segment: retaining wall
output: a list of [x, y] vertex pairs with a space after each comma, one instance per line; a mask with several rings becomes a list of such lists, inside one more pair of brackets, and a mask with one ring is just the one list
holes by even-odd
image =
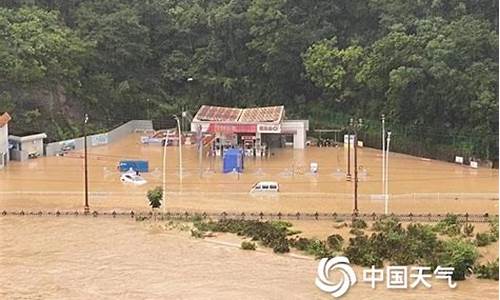
[[[87, 143], [88, 147], [103, 145], [114, 142], [124, 137], [133, 132], [153, 129], [152, 120], [132, 120], [106, 133], [91, 135], [87, 136]], [[62, 148], [66, 147], [73, 150], [82, 150], [84, 146], [84, 138], [82, 137], [46, 144], [45, 149], [45, 156], [54, 156], [62, 152]]]

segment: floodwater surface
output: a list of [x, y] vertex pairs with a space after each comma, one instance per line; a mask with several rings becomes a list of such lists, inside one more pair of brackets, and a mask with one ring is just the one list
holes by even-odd
[[[166, 173], [167, 207], [172, 210], [224, 211], [305, 212], [352, 212], [354, 183], [346, 180], [347, 160], [346, 147], [323, 148], [311, 147], [304, 150], [282, 149], [273, 150], [270, 157], [245, 159], [243, 174], [222, 174], [222, 162], [220, 158], [211, 158], [203, 154], [201, 161], [193, 145], [182, 147], [182, 176], [179, 175], [179, 147], [167, 147]], [[498, 171], [490, 169], [474, 169], [464, 166], [399, 154], [391, 153], [389, 161], [389, 211], [399, 213], [447, 213], [496, 213], [498, 209]], [[112, 210], [148, 209], [145, 192], [156, 186], [162, 186], [162, 159], [163, 149], [159, 144], [141, 145], [139, 134], [132, 134], [118, 142], [89, 149], [89, 201], [91, 209]], [[83, 160], [81, 152], [72, 152], [63, 157], [45, 157], [25, 162], [12, 162], [0, 172], [0, 209], [81, 209], [83, 204]], [[358, 148], [358, 205], [361, 212], [384, 212], [381, 175], [381, 151], [369, 148]], [[121, 159], [143, 159], [149, 161], [150, 172], [142, 174], [148, 183], [140, 187], [120, 182], [117, 166]], [[280, 182], [280, 192], [275, 195], [249, 195], [250, 188], [259, 180], [270, 180]], [[319, 168], [317, 175], [309, 171], [310, 162], [318, 162]], [[354, 167], [351, 162], [351, 173], [354, 177]]]
[[[331, 295], [320, 291], [314, 284], [318, 262], [309, 257], [297, 258], [290, 255], [279, 255], [264, 251], [244, 251], [235, 245], [191, 238], [186, 235], [153, 230], [150, 224], [124, 219], [69, 217], [52, 218], [27, 216], [23, 217], [7, 217], [0, 217], [0, 299], [332, 299]], [[490, 280], [469, 279], [459, 282], [457, 289], [450, 289], [443, 280], [431, 280], [432, 286], [429, 290], [421, 286], [415, 289], [389, 290], [382, 283], [372, 290], [369, 284], [361, 280], [362, 268], [354, 267], [358, 281], [341, 299], [467, 299], [471, 300], [498, 299], [498, 283]]]

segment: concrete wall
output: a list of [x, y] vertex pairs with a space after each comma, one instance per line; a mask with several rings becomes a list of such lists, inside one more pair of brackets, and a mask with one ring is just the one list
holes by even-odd
[[[88, 147], [92, 147], [96, 146], [103, 145], [117, 141], [133, 132], [148, 130], [153, 130], [152, 120], [132, 120], [106, 133], [91, 135], [87, 136], [87, 143]], [[84, 141], [83, 137], [73, 139], [50, 143], [46, 145], [45, 150], [45, 156], [52, 156], [56, 155], [61, 152], [61, 148], [65, 145], [74, 145], [74, 150], [82, 150], [84, 146]]]
[[[10, 152], [11, 156], [10, 159], [13, 160], [20, 161], [24, 161], [28, 159], [28, 152], [24, 151], [20, 151], [15, 149], [12, 149]], [[40, 152], [38, 153], [42, 153], [44, 152]]]
[[[9, 158], [8, 139], [8, 123], [0, 128], [0, 155], [2, 155], [1, 153], [6, 153], [6, 159], [8, 162]], [[2, 168], [6, 162], [3, 162], [3, 159], [0, 159], [0, 168]]]
[[293, 149], [304, 149], [307, 135], [306, 133], [309, 129], [309, 120], [284, 120], [281, 126], [282, 132], [294, 132], [293, 137]]

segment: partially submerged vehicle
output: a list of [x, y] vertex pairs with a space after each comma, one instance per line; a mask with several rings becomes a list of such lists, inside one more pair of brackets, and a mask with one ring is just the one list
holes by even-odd
[[120, 181], [124, 183], [131, 183], [135, 185], [143, 185], [147, 183], [147, 182], [143, 177], [138, 174], [138, 172], [133, 171], [129, 172], [131, 171], [125, 173], [120, 176]]
[[279, 192], [279, 186], [278, 182], [272, 181], [259, 181], [254, 185], [250, 191], [250, 193], [263, 193], [267, 192], [274, 193]]

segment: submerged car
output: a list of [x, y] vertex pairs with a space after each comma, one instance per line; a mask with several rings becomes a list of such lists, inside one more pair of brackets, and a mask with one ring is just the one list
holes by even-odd
[[127, 173], [122, 174], [120, 177], [120, 181], [126, 183], [131, 183], [137, 185], [142, 185], [147, 183], [147, 181], [142, 177], [141, 176], [134, 173], [127, 172]]
[[252, 188], [250, 192], [252, 193], [265, 192], [279, 192], [279, 185], [277, 182], [273, 181], [259, 181], [261, 182], [257, 182]]

